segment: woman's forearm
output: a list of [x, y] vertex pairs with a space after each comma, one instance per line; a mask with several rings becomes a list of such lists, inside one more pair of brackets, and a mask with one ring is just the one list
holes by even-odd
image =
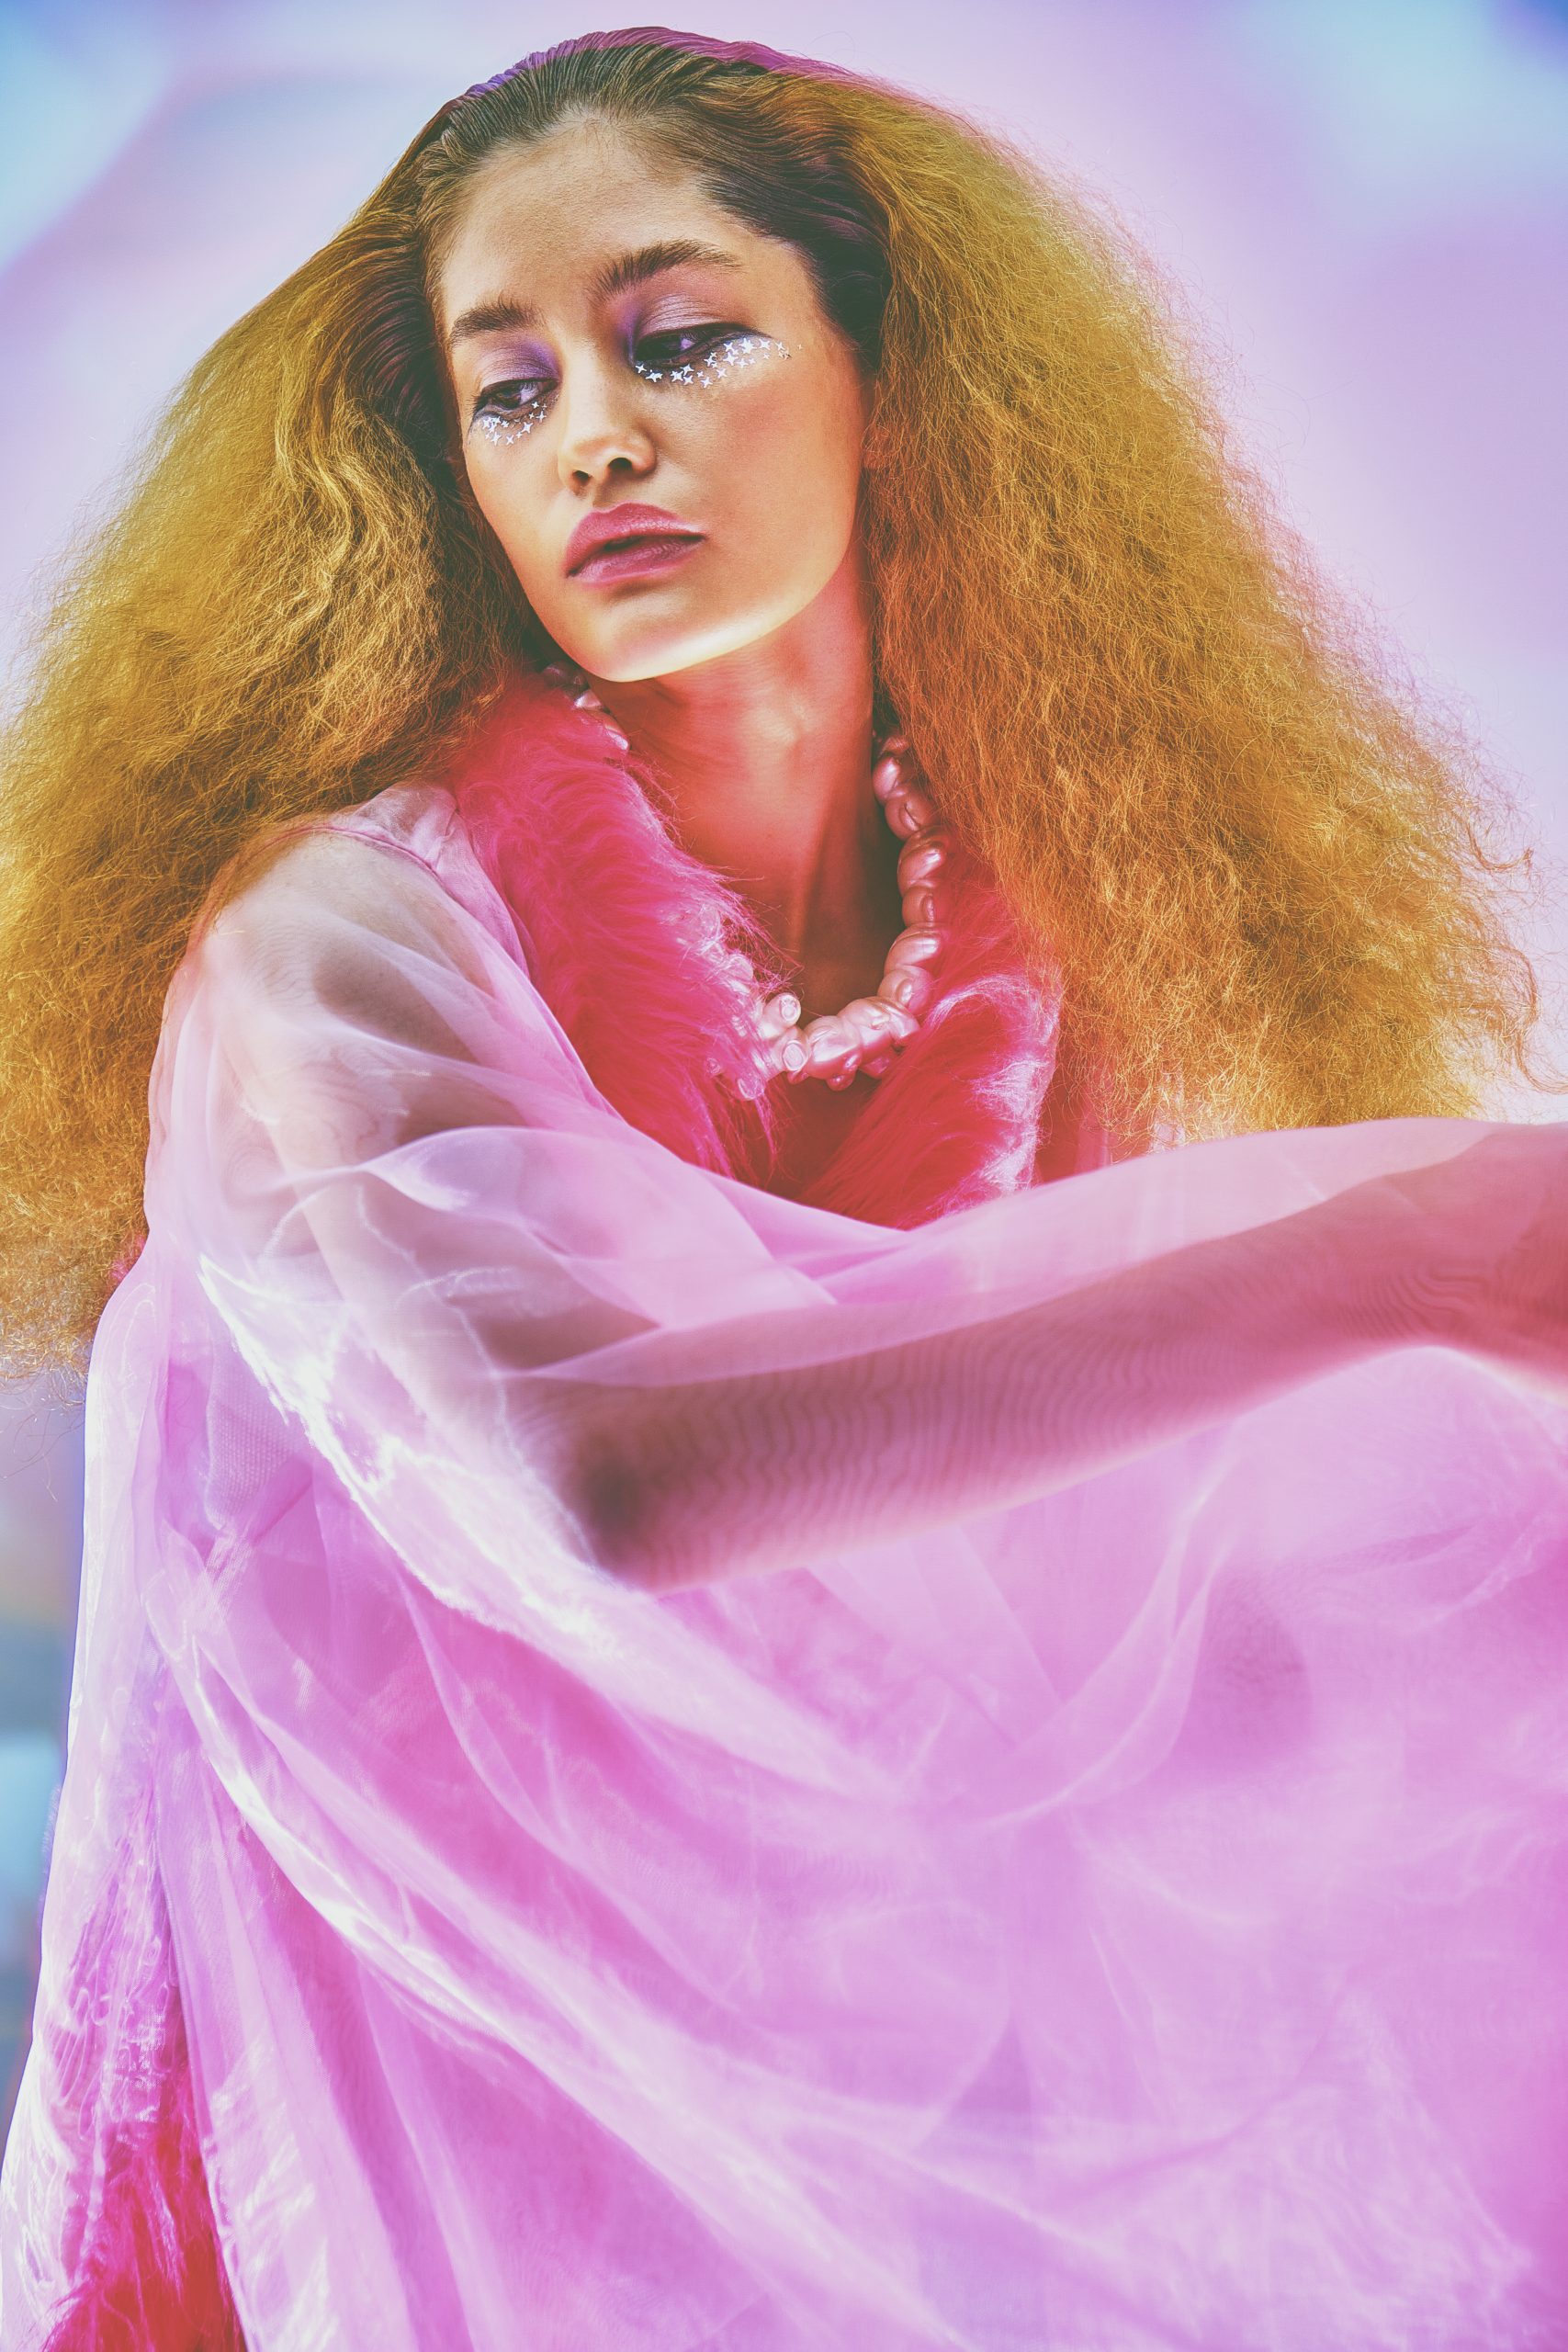
[[1239, 1234], [1188, 1247], [1042, 1304], [947, 1332], [802, 1368], [651, 1387], [598, 1389], [574, 1464], [572, 1504], [599, 1564], [656, 1591], [812, 1560], [861, 1544], [889, 1540], [1073, 1483], [1376, 1352], [1431, 1336], [1407, 1279], [1409, 1211], [1386, 1187], [1367, 1183], [1320, 1205]]

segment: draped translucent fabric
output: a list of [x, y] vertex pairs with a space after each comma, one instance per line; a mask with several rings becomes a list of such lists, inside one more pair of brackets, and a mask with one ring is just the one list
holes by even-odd
[[[249, 2352], [885, 2352], [1051, 2346], [1062, 2352], [1472, 2352], [1568, 2342], [1568, 1405], [1449, 1349], [1353, 1344], [1223, 1405], [1227, 1367], [1203, 1341], [1163, 1399], [1088, 1351], [1077, 1395], [1070, 1332], [1199, 1301], [1233, 1245], [1295, 1218], [1304, 1262], [1331, 1204], [1346, 1250], [1396, 1176], [1478, 1150], [1486, 1126], [1433, 1120], [1235, 1137], [1032, 1185], [902, 1230], [795, 1202], [683, 1159], [609, 1105], [533, 980], [521, 934], [441, 788], [410, 786], [311, 826], [196, 940], [171, 989], [152, 1083], [147, 1241], [99, 1325], [89, 1386], [89, 1516], [66, 1781], [53, 1836], [37, 2025], [0, 2194], [0, 2343], [32, 2352], [80, 2263], [110, 2123], [152, 2104], [178, 2008], [218, 2239]], [[1070, 1341], [1033, 1464], [1016, 1459], [1032, 1337], [1065, 1306]], [[1280, 1286], [1280, 1361], [1308, 1291]]]

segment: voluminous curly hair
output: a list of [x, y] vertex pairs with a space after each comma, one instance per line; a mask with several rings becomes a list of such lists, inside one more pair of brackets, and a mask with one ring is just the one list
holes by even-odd
[[1101, 1113], [1130, 1149], [1173, 1124], [1185, 1135], [1475, 1110], [1500, 1070], [1529, 1073], [1536, 984], [1505, 920], [1524, 865], [1493, 854], [1505, 801], [1459, 733], [1424, 710], [1364, 623], [1329, 590], [1227, 442], [1199, 347], [1151, 266], [1113, 222], [1002, 138], [899, 90], [755, 48], [644, 28], [564, 43], [443, 107], [344, 230], [217, 343], [174, 397], [115, 521], [79, 557], [42, 628], [29, 689], [6, 741], [0, 817], [0, 1343], [8, 1377], [83, 1367], [97, 1315], [141, 1229], [148, 1078], [165, 988], [200, 905], [237, 888], [278, 821], [355, 803], [438, 760], [549, 647], [466, 490], [428, 291], [474, 173], [502, 153], [590, 115], [622, 125], [750, 227], [792, 242], [871, 377], [883, 461], [863, 484], [878, 697], [908, 732], [946, 812], [994, 868], [1043, 974], [1055, 971]]

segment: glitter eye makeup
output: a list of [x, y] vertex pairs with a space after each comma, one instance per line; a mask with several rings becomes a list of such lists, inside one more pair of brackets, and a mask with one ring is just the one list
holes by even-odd
[[[787, 347], [772, 337], [746, 332], [723, 336], [703, 351], [660, 368], [639, 359], [632, 363], [637, 373], [649, 382], [712, 386], [735, 370], [774, 357], [789, 357]], [[653, 336], [650, 341], [666, 339]]]
[[[471, 425], [493, 443], [503, 447], [527, 435], [543, 418], [546, 403], [544, 393], [536, 393], [514, 408], [477, 407]], [[502, 384], [490, 388], [480, 400], [488, 400], [495, 394], [512, 390], [510, 385]]]
[[[682, 328], [642, 338], [642, 346], [676, 343], [685, 337], [706, 334], [714, 338], [699, 350], [657, 365], [638, 356], [631, 358], [631, 368], [643, 380], [655, 385], [714, 387], [737, 371], [769, 360], [790, 357], [789, 348], [774, 338], [749, 331], [729, 332], [722, 329]], [[542, 421], [547, 406], [547, 392], [539, 390], [513, 405], [489, 405], [520, 390], [528, 379], [513, 379], [491, 385], [479, 396], [470, 424], [494, 445], [507, 446], [525, 436]]]

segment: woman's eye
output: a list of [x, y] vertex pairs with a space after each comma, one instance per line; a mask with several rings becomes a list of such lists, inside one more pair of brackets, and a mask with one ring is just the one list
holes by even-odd
[[[769, 339], [731, 322], [704, 322], [652, 334], [637, 339], [631, 362], [635, 371], [649, 382], [707, 383], [777, 347]], [[493, 439], [511, 441], [541, 422], [554, 379], [528, 378], [501, 379], [481, 389], [475, 400], [469, 424]]]
[[637, 346], [639, 355], [646, 353], [656, 359], [680, 359], [738, 329], [717, 322], [705, 322], [676, 329], [658, 332], [639, 338]]
[[656, 377], [676, 370], [713, 353], [721, 345], [742, 335], [745, 332], [732, 323], [708, 322], [653, 334], [638, 339], [634, 364], [640, 373]]
[[484, 416], [514, 417], [534, 404], [542, 395], [546, 379], [522, 379], [499, 381], [485, 388], [478, 396], [473, 412], [475, 419]]

